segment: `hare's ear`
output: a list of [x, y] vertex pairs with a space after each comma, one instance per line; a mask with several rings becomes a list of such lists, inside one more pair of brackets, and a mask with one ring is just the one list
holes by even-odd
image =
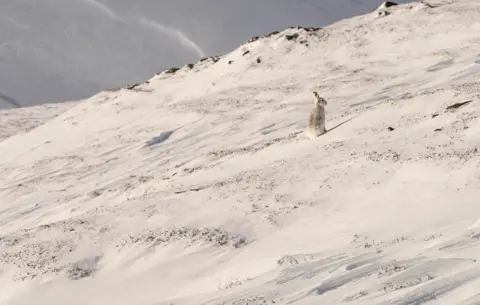
[[313, 91], [314, 96], [318, 99], [319, 97], [318, 93], [315, 91]]

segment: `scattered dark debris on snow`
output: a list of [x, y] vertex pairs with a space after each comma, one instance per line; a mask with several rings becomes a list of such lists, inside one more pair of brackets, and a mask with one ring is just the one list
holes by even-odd
[[387, 128], [389, 131], [393, 131], [396, 129], [390, 126]]
[[231, 60], [228, 62], [229, 65], [233, 63], [235, 61]]
[[195, 65], [190, 63], [186, 65], [189, 69], [193, 69], [194, 66]]
[[434, 113], [433, 115], [432, 113], [432, 118], [434, 118], [440, 115], [438, 113]]
[[256, 61], [259, 65], [261, 63], [261, 59], [259, 56]]
[[248, 50], [246, 51], [241, 55], [244, 56], [250, 53], [250, 51]]
[[433, 130], [436, 132], [438, 132], [444, 130], [441, 128], [437, 128]]
[[435, 8], [441, 6], [439, 5], [433, 5], [425, 1], [420, 1], [420, 2], [429, 8]]
[[180, 194], [190, 192], [197, 192], [202, 190], [206, 188], [205, 186], [201, 186], [199, 187], [193, 188], [182, 190], [175, 191], [174, 194]]
[[468, 100], [468, 101], [456, 103], [451, 105], [447, 107], [446, 106], [446, 110], [452, 110], [457, 109], [474, 101], [472, 100]]
[[214, 246], [227, 246], [235, 248], [240, 248], [248, 244], [247, 240], [244, 236], [233, 235], [230, 233], [220, 229], [202, 228], [192, 228], [182, 227], [180, 228], [160, 229], [156, 229], [139, 232], [136, 234], [130, 234], [124, 238], [117, 241], [116, 248], [119, 249], [123, 248], [126, 244], [149, 244], [156, 246], [177, 241], [184, 241], [190, 246], [196, 243], [200, 243], [204, 242], [212, 244]]
[[99, 261], [101, 257], [97, 255], [97, 257], [88, 258], [77, 262], [70, 265], [66, 270], [66, 274], [69, 279], [75, 280], [79, 280], [86, 277], [93, 276], [94, 274], [97, 270], [97, 266]]

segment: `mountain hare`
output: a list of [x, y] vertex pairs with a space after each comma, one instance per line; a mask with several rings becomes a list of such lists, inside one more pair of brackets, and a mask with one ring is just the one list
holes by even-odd
[[325, 106], [327, 105], [327, 101], [324, 98], [320, 97], [316, 91], [312, 91], [315, 97], [314, 106], [311, 111], [307, 128], [306, 133], [307, 138], [312, 139], [318, 137], [326, 132], [325, 123]]

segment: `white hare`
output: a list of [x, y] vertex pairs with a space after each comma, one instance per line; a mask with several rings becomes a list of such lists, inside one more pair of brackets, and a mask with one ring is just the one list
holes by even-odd
[[308, 126], [306, 130], [306, 138], [312, 139], [318, 137], [326, 132], [325, 123], [325, 106], [327, 105], [327, 101], [324, 98], [320, 97], [316, 91], [312, 91], [315, 97], [314, 106], [311, 111], [309, 118]]

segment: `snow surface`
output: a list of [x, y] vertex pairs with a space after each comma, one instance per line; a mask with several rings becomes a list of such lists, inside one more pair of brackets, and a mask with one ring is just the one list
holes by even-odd
[[207, 54], [222, 54], [244, 42], [252, 36], [292, 26], [323, 26], [343, 18], [365, 13], [377, 7], [379, 0], [303, 0], [299, 1], [283, 0], [201, 0], [181, 0], [169, 1], [147, 0], [44, 0], [40, 1], [24, 0], [6, 0], [0, 2], [0, 108], [12, 108], [19, 104], [23, 106], [85, 98], [100, 91], [142, 81], [163, 69], [196, 61]]
[[4, 110], [0, 110], [0, 141], [19, 133], [24, 133], [39, 126], [63, 112], [77, 104], [78, 102], [73, 101], [71, 102], [67, 102], [37, 106], [32, 106], [27, 109], [19, 108]]
[[[479, 152], [480, 146], [479, 93], [480, 1], [465, 0], [407, 4], [391, 8], [389, 16], [379, 17], [377, 12], [339, 22], [321, 30], [289, 29], [246, 44], [218, 59], [212, 58], [172, 73], [163, 72], [138, 87], [102, 92], [83, 102], [78, 102], [29, 132], [15, 134], [0, 142], [0, 304], [156, 304], [451, 304], [480, 305], [480, 185]], [[312, 90], [317, 90], [327, 101], [327, 133], [314, 140], [305, 139], [304, 132], [313, 100]], [[41, 118], [39, 107], [12, 111], [10, 116]]]

